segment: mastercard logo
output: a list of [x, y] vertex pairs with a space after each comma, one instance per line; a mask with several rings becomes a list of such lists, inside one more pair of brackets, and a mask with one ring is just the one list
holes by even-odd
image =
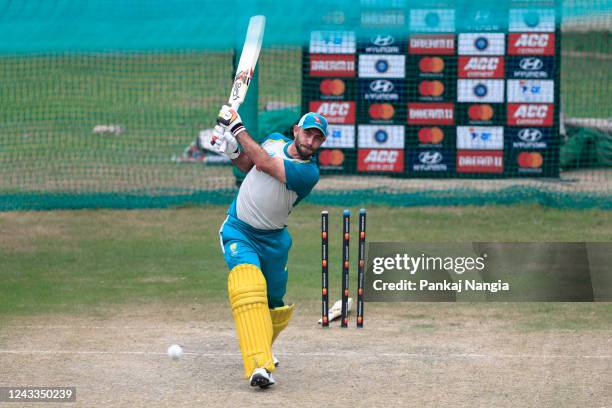
[[326, 166], [339, 166], [343, 164], [345, 159], [345, 155], [342, 151], [337, 149], [331, 150], [322, 150], [319, 155], [319, 164]]
[[494, 111], [491, 105], [485, 104], [480, 105], [471, 105], [468, 110], [468, 115], [470, 120], [479, 121], [487, 121], [491, 120], [494, 114]]
[[522, 168], [540, 168], [543, 163], [543, 158], [541, 154], [536, 152], [523, 152], [518, 155], [517, 159], [518, 165]]
[[322, 95], [337, 96], [344, 94], [346, 87], [344, 81], [340, 79], [326, 79], [320, 82], [320, 91]]
[[444, 92], [444, 85], [439, 81], [422, 81], [419, 86], [419, 93], [423, 96], [431, 96], [436, 97], [441, 96]]
[[418, 138], [421, 144], [438, 144], [442, 142], [444, 138], [444, 132], [440, 128], [436, 127], [430, 128], [423, 128], [419, 130], [418, 134]]
[[425, 73], [439, 73], [443, 71], [445, 67], [444, 60], [438, 57], [423, 57], [419, 62], [419, 66], [420, 72]]
[[374, 104], [370, 105], [369, 110], [369, 114], [372, 119], [380, 119], [387, 120], [392, 118], [395, 114], [395, 108], [390, 104], [384, 103], [386, 104]]

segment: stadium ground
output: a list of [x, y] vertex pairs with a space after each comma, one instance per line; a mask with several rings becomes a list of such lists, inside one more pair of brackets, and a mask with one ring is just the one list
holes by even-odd
[[[4, 281], [0, 289], [0, 385], [76, 385], [79, 406], [243, 406], [257, 403], [296, 406], [384, 405], [523, 406], [608, 406], [612, 401], [612, 382], [608, 374], [612, 366], [612, 305], [604, 303], [452, 304], [366, 304], [366, 329], [318, 328], [320, 275], [319, 264], [319, 206], [298, 206], [289, 220], [295, 242], [289, 262], [290, 277], [288, 298], [299, 305], [294, 319], [275, 347], [281, 361], [275, 388], [264, 393], [251, 389], [241, 377], [241, 363], [225, 290], [226, 272], [219, 252], [217, 231], [226, 208], [219, 206], [140, 211], [0, 212], [0, 249]], [[369, 208], [369, 240], [453, 241], [476, 240], [517, 241], [612, 241], [610, 211], [564, 211], [532, 206], [503, 207]], [[341, 258], [332, 236], [339, 237], [341, 207], [333, 207], [331, 213], [332, 260]], [[186, 356], [174, 362], [164, 354], [170, 343], [184, 344]], [[334, 267], [330, 284], [339, 291], [339, 269]]]

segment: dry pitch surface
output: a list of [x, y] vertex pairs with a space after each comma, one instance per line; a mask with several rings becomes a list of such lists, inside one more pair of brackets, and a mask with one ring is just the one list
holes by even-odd
[[[527, 406], [550, 407], [578, 406], [599, 407], [612, 406], [612, 332], [609, 324], [597, 324], [606, 313], [602, 304], [494, 305], [486, 304], [367, 304], [365, 329], [357, 330], [352, 320], [350, 329], [341, 329], [334, 323], [328, 330], [317, 326], [318, 303], [299, 304], [293, 321], [275, 344], [275, 352], [282, 363], [275, 373], [277, 384], [266, 391], [251, 388], [242, 377], [242, 366], [230, 312], [225, 304], [178, 306], [144, 306], [105, 311], [95, 316], [38, 316], [5, 320], [0, 326], [0, 386], [77, 386], [77, 403], [70, 406], [229, 406], [484, 406], [506, 407]], [[586, 323], [575, 328], [545, 328], [530, 324], [560, 315]], [[164, 353], [171, 343], [183, 344], [185, 351], [183, 358], [175, 362]]]

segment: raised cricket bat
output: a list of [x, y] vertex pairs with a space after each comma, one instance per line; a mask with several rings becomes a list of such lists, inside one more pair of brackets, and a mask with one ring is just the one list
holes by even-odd
[[[253, 76], [262, 45], [265, 27], [265, 16], [261, 15], [257, 15], [250, 18], [244, 44], [237, 69], [228, 103], [234, 110], [238, 110], [239, 106], [243, 103], [251, 80]], [[217, 135], [223, 135], [224, 129], [220, 125], [216, 125], [215, 130]], [[213, 143], [215, 139], [213, 136]]]

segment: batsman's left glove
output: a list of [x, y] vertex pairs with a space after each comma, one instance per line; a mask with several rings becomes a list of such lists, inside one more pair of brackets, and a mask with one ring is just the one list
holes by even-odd
[[218, 115], [217, 120], [217, 124], [227, 129], [231, 132], [234, 137], [236, 136], [245, 129], [240, 116], [237, 111], [233, 109], [228, 105], [223, 105]]

